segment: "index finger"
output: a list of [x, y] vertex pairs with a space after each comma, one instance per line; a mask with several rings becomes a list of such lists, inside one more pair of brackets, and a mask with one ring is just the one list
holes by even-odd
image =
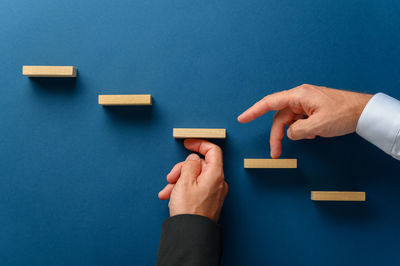
[[286, 108], [289, 104], [291, 93], [291, 91], [283, 91], [265, 96], [264, 98], [256, 103], [251, 107], [244, 112], [237, 118], [240, 123], [246, 123], [250, 122], [263, 115], [270, 111], [278, 111]]
[[186, 139], [184, 142], [185, 147], [190, 150], [196, 152], [197, 152], [205, 156], [205, 163], [208, 164], [215, 165], [221, 167], [223, 163], [223, 159], [222, 152], [221, 148], [219, 146], [207, 141], [198, 139]]

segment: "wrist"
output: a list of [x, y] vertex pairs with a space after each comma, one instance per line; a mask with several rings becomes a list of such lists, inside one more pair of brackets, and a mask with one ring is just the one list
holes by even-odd
[[365, 107], [369, 101], [373, 96], [372, 94], [356, 93], [358, 94], [355, 100], [354, 108], [353, 112], [354, 122], [353, 132], [355, 132], [358, 122]]
[[189, 211], [175, 212], [171, 212], [170, 210], [170, 217], [172, 217], [180, 215], [194, 215], [201, 216], [207, 218], [212, 221], [216, 223], [218, 223], [219, 217], [219, 215], [211, 215], [207, 213], [199, 211]]

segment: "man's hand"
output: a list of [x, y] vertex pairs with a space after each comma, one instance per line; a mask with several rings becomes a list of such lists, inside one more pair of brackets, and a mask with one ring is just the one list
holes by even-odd
[[281, 144], [284, 134], [286, 125], [288, 126], [287, 135], [291, 140], [312, 139], [317, 136], [326, 137], [330, 137], [339, 136], [352, 133], [356, 130], [357, 123], [362, 112], [372, 95], [339, 90], [305, 84], [298, 87], [285, 91], [272, 94], [265, 97], [243, 113], [238, 117], [238, 121], [242, 123], [250, 122], [270, 111], [277, 111], [274, 117], [270, 135], [271, 158], [278, 158], [281, 154], [282, 149]]
[[206, 159], [202, 159], [196, 154], [190, 154], [185, 161], [176, 164], [167, 176], [168, 185], [158, 194], [159, 198], [163, 200], [170, 198], [169, 204], [170, 216], [182, 214], [192, 214], [201, 215], [207, 217], [217, 223], [223, 203], [228, 191], [228, 186], [224, 179], [222, 151], [219, 146], [203, 140], [187, 139], [184, 143], [185, 147], [190, 150], [204, 155]]

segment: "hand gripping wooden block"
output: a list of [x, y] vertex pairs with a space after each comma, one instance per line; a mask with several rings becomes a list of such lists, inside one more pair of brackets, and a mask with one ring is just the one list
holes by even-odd
[[136, 94], [138, 95], [99, 95], [98, 98], [98, 102], [100, 105], [107, 106], [114, 106], [135, 105], [152, 105], [152, 99], [151, 95], [142, 95]]
[[297, 168], [297, 159], [244, 159], [244, 168]]
[[23, 75], [30, 77], [76, 77], [77, 75], [77, 70], [75, 67], [71, 66], [23, 66]]
[[311, 200], [316, 201], [365, 201], [366, 199], [366, 193], [364, 192], [343, 191], [311, 191]]
[[174, 128], [173, 131], [173, 137], [181, 139], [182, 138], [208, 138], [221, 139], [225, 139], [226, 137], [226, 129], [220, 129], [200, 128]]

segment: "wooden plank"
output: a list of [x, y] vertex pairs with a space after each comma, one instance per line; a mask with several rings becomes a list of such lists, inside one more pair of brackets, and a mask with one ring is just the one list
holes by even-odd
[[365, 201], [366, 199], [366, 193], [364, 192], [344, 191], [311, 191], [311, 200], [316, 201]]
[[244, 159], [244, 168], [297, 168], [297, 159]]
[[115, 106], [134, 105], [152, 105], [152, 99], [151, 95], [148, 94], [144, 95], [136, 94], [138, 95], [99, 95], [98, 98], [98, 102], [100, 105], [107, 106]]
[[23, 66], [23, 75], [30, 77], [76, 77], [77, 75], [77, 70], [75, 67], [71, 66]]
[[213, 128], [215, 129], [207, 128], [174, 128], [173, 131], [173, 137], [181, 139], [182, 138], [208, 138], [221, 139], [225, 139], [226, 137], [226, 129], [219, 129]]

